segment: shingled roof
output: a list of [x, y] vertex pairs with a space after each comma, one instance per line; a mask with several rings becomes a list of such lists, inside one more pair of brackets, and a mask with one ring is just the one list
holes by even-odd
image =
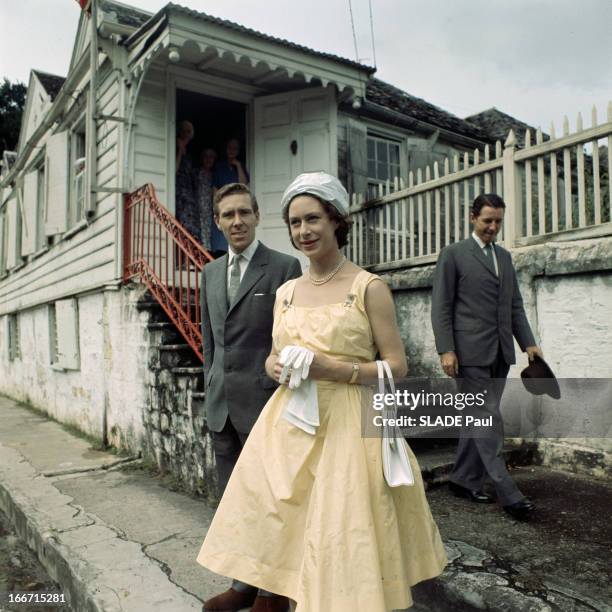
[[[479, 113], [466, 117], [466, 121], [478, 127], [487, 133], [491, 142], [499, 140], [503, 145], [511, 129], [513, 130], [519, 147], [524, 147], [525, 143], [525, 134], [528, 129], [531, 130], [532, 145], [535, 143], [535, 135], [536, 129], [532, 126], [493, 107]], [[543, 134], [543, 140], [549, 140], [548, 134]]]
[[36, 70], [33, 71], [45, 90], [49, 95], [52, 101], [53, 101], [59, 92], [65, 81], [65, 77], [54, 75]]
[[373, 103], [435, 127], [444, 129], [474, 139], [487, 142], [490, 140], [487, 133], [479, 127], [460, 118], [418, 97], [412, 95], [396, 87], [373, 77], [367, 84], [366, 93], [366, 99]]

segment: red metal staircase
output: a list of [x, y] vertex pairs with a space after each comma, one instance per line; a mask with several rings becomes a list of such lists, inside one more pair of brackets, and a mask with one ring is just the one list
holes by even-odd
[[204, 265], [213, 258], [157, 199], [153, 185], [148, 184], [124, 196], [124, 282], [136, 277], [144, 283], [198, 357], [203, 361], [200, 302], [200, 275]]

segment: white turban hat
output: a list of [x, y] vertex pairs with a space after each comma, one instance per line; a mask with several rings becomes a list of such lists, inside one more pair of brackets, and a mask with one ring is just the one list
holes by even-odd
[[284, 214], [291, 202], [297, 195], [306, 194], [314, 196], [333, 205], [342, 216], [347, 216], [349, 212], [349, 197], [347, 191], [336, 177], [324, 172], [302, 173], [288, 186], [283, 195], [281, 201], [281, 210]]

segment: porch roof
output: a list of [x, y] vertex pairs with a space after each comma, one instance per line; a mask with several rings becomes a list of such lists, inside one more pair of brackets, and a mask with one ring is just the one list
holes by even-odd
[[294, 87], [299, 80], [309, 83], [314, 79], [320, 81], [322, 85], [335, 84], [340, 91], [348, 89], [358, 96], [365, 96], [365, 84], [376, 69], [330, 53], [322, 52], [248, 28], [242, 25], [175, 4], [170, 3], [151, 17], [124, 42], [130, 53], [130, 64], [137, 73], [149, 59], [167, 58], [171, 48], [176, 49], [184, 60], [202, 70], [222, 70], [236, 77], [257, 85], [264, 82]]

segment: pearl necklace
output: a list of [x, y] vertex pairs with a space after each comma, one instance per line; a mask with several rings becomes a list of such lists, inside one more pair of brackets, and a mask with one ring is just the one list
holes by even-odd
[[339, 271], [343, 266], [346, 261], [346, 257], [343, 256], [338, 265], [329, 273], [325, 276], [319, 279], [313, 278], [311, 274], [309, 268], [308, 274], [310, 282], [315, 285], [322, 285], [326, 283], [332, 279]]

